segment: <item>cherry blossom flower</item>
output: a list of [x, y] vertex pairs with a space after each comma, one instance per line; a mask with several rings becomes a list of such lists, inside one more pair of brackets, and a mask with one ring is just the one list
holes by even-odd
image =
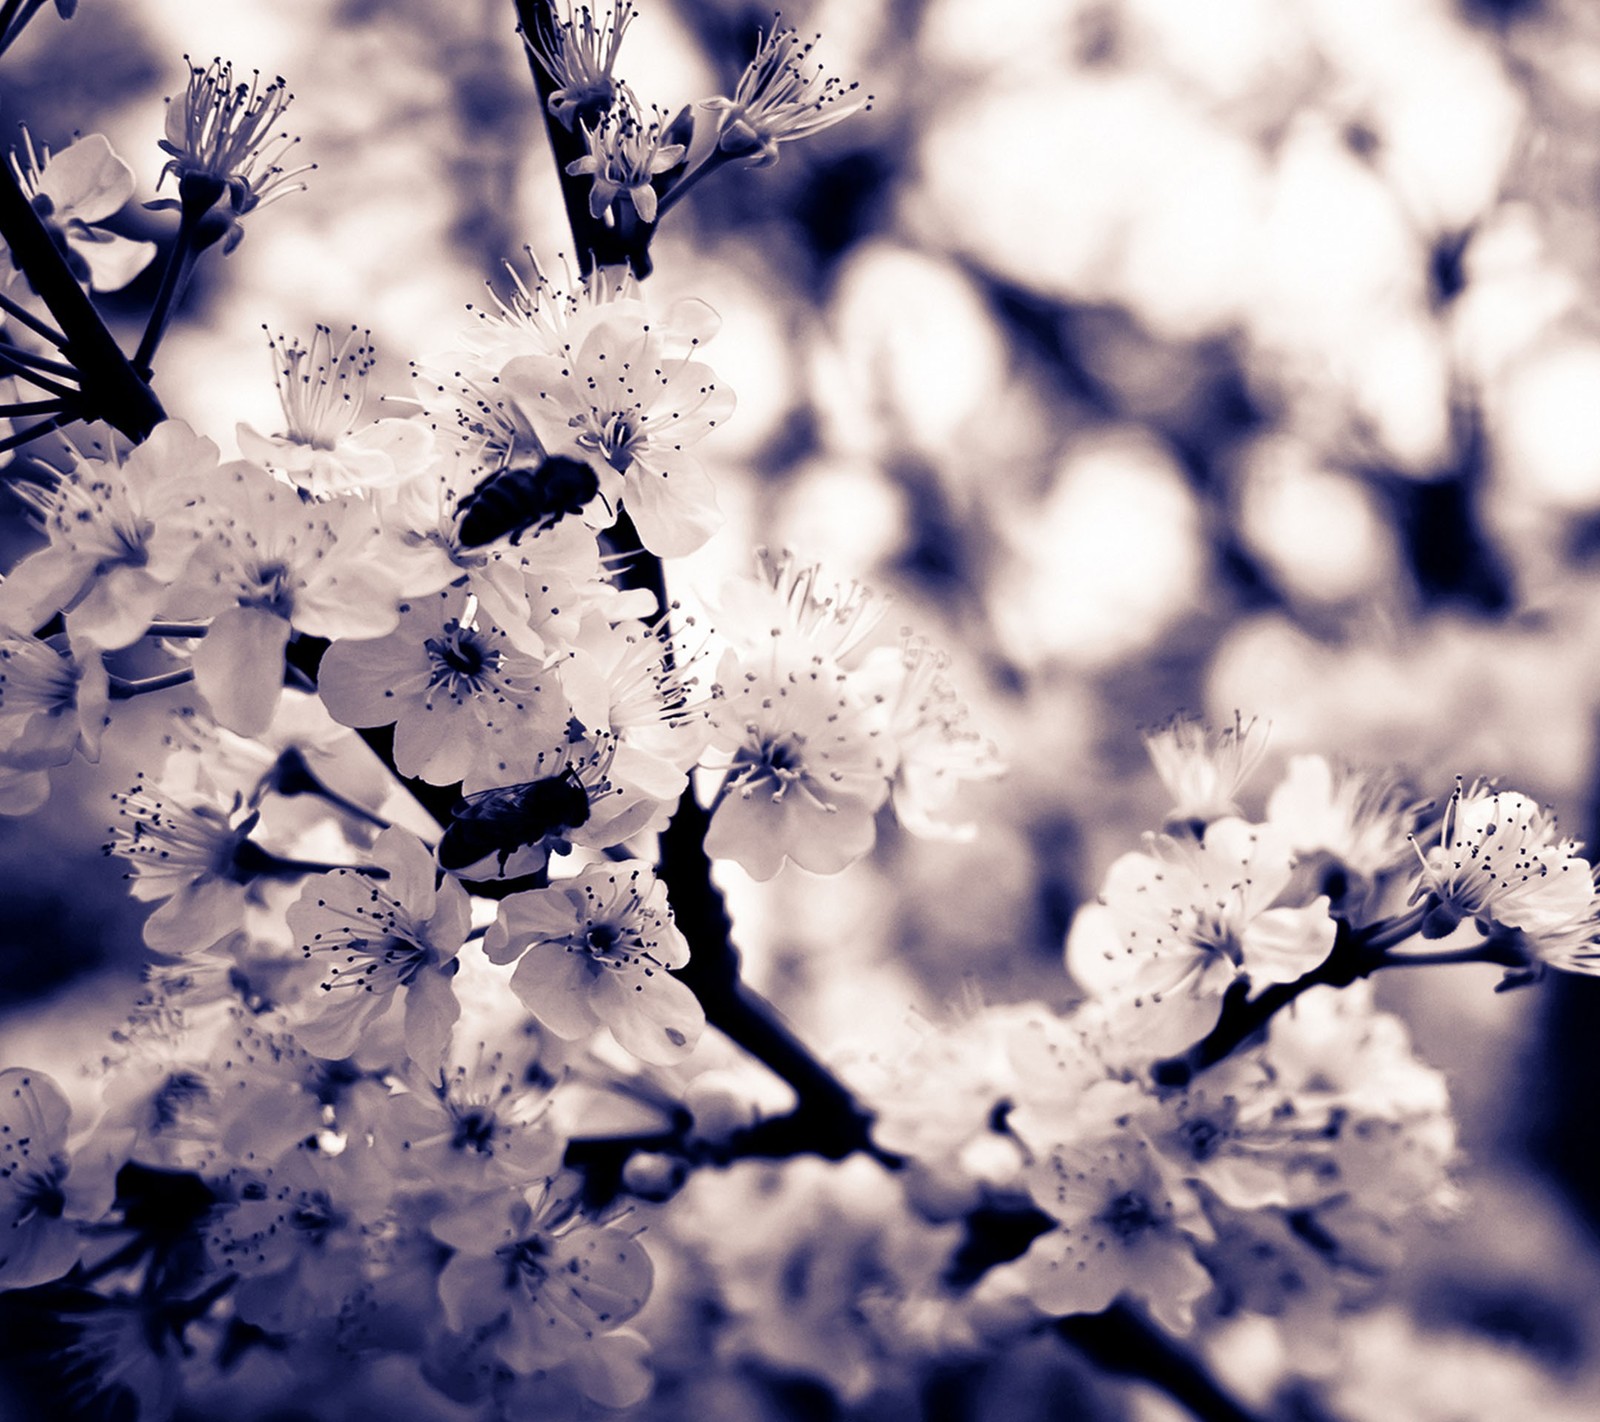
[[1215, 819], [1240, 814], [1234, 798], [1265, 754], [1268, 727], [1254, 719], [1247, 722], [1236, 712], [1233, 724], [1214, 731], [1193, 717], [1178, 716], [1157, 729], [1144, 733], [1144, 742], [1155, 770], [1175, 802], [1167, 817], [1169, 825], [1204, 825]]
[[969, 710], [945, 674], [950, 658], [907, 633], [898, 648], [875, 648], [864, 656], [861, 675], [865, 685], [878, 687], [888, 710], [888, 735], [897, 749], [891, 792], [896, 818], [905, 828], [922, 837], [967, 843], [977, 834], [974, 825], [954, 823], [946, 817], [963, 783], [997, 777], [1005, 771], [993, 744], [971, 726]]
[[614, 0], [602, 11], [603, 21], [586, 3], [575, 8], [567, 1], [564, 15], [558, 14], [554, 5], [537, 7], [538, 33], [523, 35], [526, 46], [555, 84], [548, 105], [551, 112], [570, 132], [578, 122], [590, 126], [611, 107], [619, 88], [612, 74], [623, 37], [635, 14], [631, 0]]
[[103, 134], [87, 135], [53, 154], [47, 146], [35, 144], [24, 126], [22, 151], [10, 154], [10, 164], [25, 195], [65, 255], [74, 276], [97, 291], [116, 291], [127, 285], [153, 260], [157, 250], [155, 243], [127, 238], [96, 225], [119, 211], [133, 195], [136, 184], [133, 172], [114, 152]]
[[1195, 1242], [1211, 1235], [1198, 1199], [1145, 1136], [1127, 1122], [1128, 1087], [1109, 1080], [1085, 1089], [1067, 1118], [1014, 1112], [1011, 1125], [1032, 1152], [1033, 1162], [1023, 1172], [1034, 1201], [1057, 1221], [1057, 1227], [1034, 1240], [1014, 1269], [1034, 1304], [1051, 1315], [1100, 1312], [1124, 1293], [1143, 1302], [1166, 1328], [1186, 1333], [1193, 1325], [1193, 1305], [1210, 1289], [1210, 1277], [1195, 1256]]
[[652, 1063], [672, 1063], [691, 1053], [705, 1023], [704, 1013], [691, 991], [667, 971], [687, 964], [690, 948], [673, 922], [664, 886], [642, 861], [622, 860], [591, 867], [573, 879], [506, 898], [484, 944], [486, 956], [496, 963], [518, 962], [510, 986], [541, 1022], [560, 1037], [576, 1039], [604, 1025], [630, 1053]]
[[518, 650], [501, 627], [480, 611], [463, 588], [449, 587], [434, 594], [400, 603], [398, 628], [387, 636], [370, 640], [343, 639], [330, 646], [319, 669], [318, 690], [331, 715], [342, 724], [359, 727], [394, 724], [394, 763], [402, 773], [445, 786], [489, 770], [499, 737], [510, 736], [547, 745], [558, 739], [571, 714], [556, 670]]
[[72, 1108], [56, 1083], [45, 1074], [32, 1069], [11, 1068], [0, 1072], [0, 1288], [22, 1289], [61, 1277], [80, 1258], [85, 1241], [79, 1225], [100, 1220], [113, 1202], [110, 1174], [90, 1169], [85, 1161], [74, 1179], [74, 1161], [67, 1147]]
[[1267, 806], [1267, 820], [1286, 829], [1295, 854], [1323, 853], [1366, 884], [1372, 884], [1410, 858], [1410, 836], [1422, 807], [1392, 775], [1336, 766], [1320, 755], [1291, 756], [1283, 779], [1273, 791]]
[[381, 833], [372, 851], [373, 864], [389, 873], [380, 881], [343, 868], [308, 881], [287, 919], [307, 959], [319, 965], [320, 987], [299, 1003], [295, 1032], [301, 1043], [321, 1057], [340, 1058], [353, 1054], [369, 1027], [388, 1011], [403, 988], [406, 1052], [426, 1069], [438, 1064], [460, 1010], [451, 986], [456, 956], [470, 928], [470, 904], [464, 888], [448, 875], [436, 887], [433, 854], [411, 832], [396, 828]]
[[362, 424], [368, 380], [375, 358], [366, 333], [354, 327], [337, 345], [328, 326], [318, 324], [308, 345], [269, 338], [277, 385], [287, 427], [284, 433], [263, 437], [247, 424], [237, 426], [238, 443], [245, 457], [285, 475], [298, 487], [319, 498], [391, 487], [418, 474], [431, 451], [433, 434], [426, 424], [413, 418], [390, 418]]
[[286, 170], [281, 161], [300, 140], [271, 130], [293, 99], [281, 77], [262, 84], [259, 71], [253, 71], [250, 83], [236, 82], [231, 63], [215, 59], [205, 69], [192, 64], [184, 96], [168, 102], [162, 150], [169, 155], [160, 178], [173, 174], [185, 202], [193, 195], [208, 210], [222, 196], [229, 198], [228, 231], [223, 250], [231, 251], [244, 236], [239, 220], [252, 211], [307, 186], [298, 178], [316, 165]]
[[[490, 1337], [497, 1358], [522, 1375], [568, 1365], [586, 1397], [623, 1406], [642, 1399], [635, 1336], [621, 1329], [643, 1306], [654, 1282], [651, 1260], [636, 1238], [619, 1226], [591, 1223], [560, 1185], [553, 1184], [522, 1194], [508, 1191], [457, 1207], [432, 1221], [433, 1234], [456, 1251], [445, 1265], [437, 1283], [446, 1321], [455, 1332]], [[619, 1397], [618, 1378], [632, 1381], [633, 1396]]]
[[75, 656], [64, 636], [42, 640], [0, 630], [0, 768], [23, 775], [62, 765], [79, 752], [90, 762], [98, 760], [101, 734], [108, 723], [108, 678], [99, 652], [91, 648], [84, 656]]
[[755, 578], [730, 580], [722, 595], [717, 614], [717, 630], [743, 651], [765, 657], [776, 651], [792, 666], [806, 665], [821, 660], [851, 671], [859, 666], [873, 645], [889, 603], [872, 589], [856, 582], [840, 584], [826, 580], [821, 564], [804, 562], [788, 549], [776, 554], [765, 548], [757, 548]]
[[1109, 868], [1099, 903], [1079, 912], [1067, 942], [1067, 964], [1074, 977], [1094, 994], [1147, 1007], [1145, 1030], [1156, 1032], [1175, 1049], [1203, 1035], [1215, 1021], [1225, 991], [1243, 975], [1256, 985], [1291, 981], [1324, 961], [1336, 936], [1326, 896], [1305, 905], [1281, 905], [1275, 902], [1290, 882], [1294, 861], [1282, 830], [1229, 817], [1211, 823], [1201, 840], [1150, 836], [1146, 852], [1123, 855]]
[[502, 1053], [486, 1051], [481, 1044], [471, 1067], [457, 1063], [428, 1072], [415, 1065], [403, 1074], [412, 1090], [392, 1098], [375, 1147], [398, 1177], [431, 1189], [445, 1186], [472, 1195], [547, 1178], [559, 1170], [564, 1142], [550, 1123], [548, 1094], [533, 1087]]
[[129, 791], [112, 797], [121, 808], [103, 852], [132, 862], [127, 875], [133, 897], [142, 901], [164, 900], [144, 923], [144, 942], [160, 951], [177, 953], [208, 948], [242, 925], [248, 904], [267, 881], [303, 876], [304, 867], [266, 851], [250, 839], [261, 818], [257, 804], [236, 794], [230, 800], [198, 797], [190, 804], [149, 787], [142, 775]]
[[1560, 838], [1553, 814], [1521, 793], [1496, 791], [1480, 782], [1467, 790], [1459, 781], [1447, 805], [1437, 843], [1425, 854], [1411, 900], [1427, 904], [1423, 935], [1440, 938], [1467, 918], [1475, 919], [1481, 931], [1516, 930], [1533, 960], [1573, 971], [1600, 972], [1600, 907], [1596, 900], [1593, 866], [1579, 854], [1577, 841]]
[[172, 589], [195, 555], [199, 534], [194, 505], [202, 490], [224, 477], [216, 446], [178, 420], [160, 423], [147, 439], [123, 454], [109, 433], [91, 456], [70, 448], [73, 467], [49, 488], [30, 495], [42, 515], [49, 544], [23, 559], [0, 586], [0, 625], [34, 628], [59, 609], [66, 612], [73, 637], [106, 649], [123, 648], [141, 636], [160, 610], [180, 615], [193, 611], [196, 596]]
[[856, 699], [845, 674], [820, 665], [803, 671], [743, 670], [734, 651], [727, 652], [719, 669], [711, 713], [713, 745], [732, 756], [704, 845], [713, 858], [732, 858], [756, 879], [771, 879], [788, 859], [813, 872], [836, 873], [871, 849], [876, 839], [874, 816], [888, 796], [893, 761], [878, 709]]
[[810, 136], [829, 127], [870, 104], [872, 98], [855, 83], [824, 75], [822, 66], [811, 59], [818, 38], [803, 42], [794, 28], [776, 24], [760, 42], [757, 52], [740, 78], [734, 97], [708, 100], [705, 107], [722, 112], [717, 148], [731, 157], [752, 159], [753, 166], [764, 167], [778, 161], [780, 144]]
[[[510, 360], [499, 374], [501, 389], [536, 421], [551, 454], [566, 449], [589, 462], [599, 475], [602, 500], [614, 508], [620, 499], [632, 516], [644, 546], [661, 557], [683, 556], [700, 546], [720, 522], [713, 485], [688, 448], [732, 415], [735, 397], [707, 365], [679, 351], [694, 351], [713, 329], [706, 307], [673, 308], [666, 331], [657, 327], [642, 301], [618, 299], [585, 309], [569, 331], [562, 356], [521, 356]], [[673, 319], [691, 321], [687, 337], [671, 328]]]
[[652, 179], [678, 166], [686, 151], [684, 144], [669, 142], [659, 116], [647, 122], [624, 88], [622, 104], [603, 115], [596, 124], [581, 129], [590, 152], [566, 165], [568, 175], [592, 177], [588, 206], [592, 218], [603, 219], [622, 198], [628, 199], [639, 222], [648, 225], [656, 221], [658, 202]]
[[367, 1218], [382, 1211], [384, 1178], [372, 1170], [364, 1152], [352, 1148], [333, 1157], [313, 1148], [295, 1147], [274, 1161], [235, 1167], [222, 1182], [230, 1199], [209, 1216], [207, 1245], [212, 1256], [241, 1280], [231, 1292], [233, 1307], [243, 1321], [278, 1332], [293, 1332], [335, 1315], [363, 1284]]
[[207, 542], [187, 578], [215, 619], [193, 658], [195, 681], [219, 723], [243, 735], [256, 735], [268, 726], [282, 694], [284, 651], [292, 629], [328, 638], [382, 636], [396, 627], [400, 597], [397, 570], [382, 561], [379, 529], [372, 511], [357, 501], [309, 505], [258, 467], [242, 463], [220, 471], [203, 507]]

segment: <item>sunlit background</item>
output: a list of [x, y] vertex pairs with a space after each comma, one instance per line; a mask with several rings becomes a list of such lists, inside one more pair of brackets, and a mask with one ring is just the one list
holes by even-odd
[[[894, 593], [896, 617], [941, 643], [1011, 772], [972, 798], [980, 833], [964, 846], [914, 843], [884, 823], [878, 855], [833, 880], [792, 869], [765, 887], [723, 870], [752, 977], [824, 1055], [850, 1054], [917, 1014], [941, 1019], [963, 1001], [1068, 1000], [1060, 949], [1071, 912], [1165, 808], [1138, 733], [1180, 709], [1271, 721], [1274, 760], [1309, 749], [1407, 769], [1426, 796], [1483, 773], [1554, 804], [1570, 833], [1600, 841], [1594, 737], [1600, 705], [1600, 9], [1573, 0], [836, 0], [786, 8], [785, 20], [821, 32], [827, 66], [873, 90], [872, 108], [755, 172], [722, 172], [668, 218], [656, 242], [652, 300], [702, 297], [724, 320], [706, 356], [739, 397], [738, 416], [704, 448], [728, 523], [704, 552], [668, 569], [674, 594], [706, 597], [760, 545], [783, 546]], [[3, 119], [55, 144], [103, 131], [155, 196], [164, 97], [182, 85], [184, 53], [287, 76], [310, 189], [253, 216], [235, 254], [206, 262], [156, 371], [162, 401], [228, 450], [238, 421], [278, 426], [264, 332], [352, 322], [372, 328], [383, 389], [404, 395], [409, 362], [449, 346], [502, 263], [526, 245], [557, 271], [569, 240], [509, 0], [85, 0], [70, 26], [46, 12], [5, 63]], [[1498, 997], [1488, 967], [1379, 985], [1412, 1025], [1421, 1056], [1449, 1070], [1463, 1132], [1468, 1205], [1455, 1222], [1418, 1229], [1380, 1311], [1352, 1322], [1341, 1415], [1354, 1418], [1592, 1417], [1600, 1395], [1600, 1180], [1591, 1094], [1600, 1086], [1600, 993], [1569, 979]], [[72, 1077], [127, 1008], [144, 952], [119, 876], [97, 851], [134, 736], [112, 737], [103, 766], [58, 780], [48, 812], [0, 833], [5, 859], [0, 1057]], [[619, 66], [641, 99], [667, 109], [729, 89], [769, 11], [728, 0], [644, 0]], [[974, 1417], [1015, 1417], [1165, 1415], [1155, 1400], [1087, 1377], [1042, 1347], [972, 1384]], [[759, 1416], [770, 1394], [707, 1397], [693, 1379], [692, 1340], [665, 1328], [657, 1416]], [[1217, 1364], [1245, 1392], [1277, 1365], [1270, 1327], [1221, 1327]], [[826, 1360], [795, 1359], [796, 1417], [832, 1382]], [[131, 208], [120, 230], [167, 239], [170, 215]], [[150, 300], [154, 270], [109, 306], [131, 323]], [[19, 508], [6, 508], [5, 562], [29, 545]]]

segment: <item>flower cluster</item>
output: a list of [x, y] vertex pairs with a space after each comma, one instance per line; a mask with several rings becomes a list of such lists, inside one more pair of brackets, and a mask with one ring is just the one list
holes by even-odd
[[[653, 1348], [728, 1365], [706, 1415], [764, 1415], [750, 1378], [819, 1385], [863, 1417], [924, 1410], [933, 1371], [1107, 1309], [1181, 1335], [1220, 1315], [1261, 1314], [1301, 1341], [1374, 1295], [1403, 1223], [1453, 1206], [1456, 1133], [1445, 1085], [1363, 980], [1398, 965], [1494, 963], [1513, 985], [1554, 969], [1600, 972], [1600, 897], [1592, 864], [1527, 795], [1461, 781], [1437, 814], [1398, 776], [1296, 755], [1264, 798], [1251, 783], [1269, 757], [1265, 724], [1238, 715], [1219, 732], [1181, 716], [1143, 737], [1171, 808], [1071, 918], [1050, 1000], [932, 1008], [906, 1032], [872, 1001], [873, 1037], [834, 1072], [747, 982], [717, 872], [837, 874], [871, 853], [888, 818], [925, 839], [976, 840], [963, 797], [1003, 768], [963, 697], [958, 663], [914, 630], [889, 626], [887, 598], [789, 553], [764, 552], [704, 608], [669, 599], [662, 560], [697, 553], [721, 523], [711, 457], [735, 397], [703, 355], [718, 318], [695, 299], [657, 310], [642, 291], [648, 232], [713, 168], [762, 165], [869, 102], [775, 23], [733, 92], [665, 118], [615, 76], [632, 0], [606, 7], [533, 5], [532, 54], [576, 238], [601, 237], [560, 284], [535, 262], [447, 349], [415, 361], [413, 394], [379, 418], [368, 393], [377, 359], [363, 326], [269, 339], [282, 428], [235, 427], [239, 459], [154, 404], [150, 364], [190, 266], [253, 211], [292, 189], [284, 82], [194, 66], [160, 143], [179, 191], [179, 237], [137, 355], [115, 367], [153, 403], [148, 421], [112, 409], [15, 482], [38, 537], [0, 583], [0, 814], [36, 811], [62, 766], [105, 756], [118, 777], [106, 850], [143, 910], [148, 984], [91, 1074], [71, 1082], [19, 1064], [0, 1069], [0, 1291], [61, 1347], [54, 1363], [78, 1413], [230, 1416], [586, 1417], [647, 1399]], [[132, 195], [132, 175], [97, 137], [51, 155], [28, 146], [14, 173], [74, 276], [104, 289], [141, 255], [95, 226]], [[20, 371], [53, 361], [8, 345]]]
[[864, 587], [827, 585], [818, 567], [762, 552], [758, 577], [725, 590], [721, 629], [732, 643], [718, 664], [711, 741], [728, 759], [706, 843], [712, 856], [732, 858], [759, 880], [772, 877], [787, 859], [813, 872], [835, 873], [873, 848], [876, 814], [893, 792], [904, 824], [920, 834], [952, 832], [932, 812], [945, 809], [960, 783], [1000, 773], [994, 750], [968, 726], [966, 711], [943, 674], [943, 660], [909, 636], [898, 646], [873, 642], [887, 605]]

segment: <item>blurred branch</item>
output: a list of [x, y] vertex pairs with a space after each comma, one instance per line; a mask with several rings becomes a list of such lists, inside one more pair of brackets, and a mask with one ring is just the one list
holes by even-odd
[[1107, 1372], [1139, 1380], [1160, 1390], [1201, 1422], [1261, 1422], [1261, 1417], [1225, 1391], [1202, 1361], [1178, 1345], [1164, 1332], [1127, 1305], [1117, 1303], [1098, 1315], [1076, 1315], [1056, 1320], [1052, 1329], [1078, 1352]]

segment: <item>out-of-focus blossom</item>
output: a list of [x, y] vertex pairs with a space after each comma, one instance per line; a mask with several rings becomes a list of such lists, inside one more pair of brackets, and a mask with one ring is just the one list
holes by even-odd
[[1181, 1175], [1126, 1118], [1127, 1087], [1108, 1080], [1087, 1088], [1067, 1111], [1044, 1114], [1017, 1112], [1013, 1127], [1033, 1155], [1023, 1174], [1035, 1202], [1056, 1221], [1056, 1227], [1035, 1239], [1013, 1269], [1035, 1305], [1052, 1315], [1099, 1312], [1124, 1293], [1143, 1302], [1164, 1326], [1182, 1332], [1192, 1327], [1194, 1304], [1210, 1289], [1210, 1278], [1195, 1256], [1195, 1243], [1211, 1234], [1196, 1196], [1182, 1183]]
[[[642, 1399], [649, 1375], [639, 1376], [633, 1336], [619, 1331], [644, 1305], [654, 1281], [650, 1258], [636, 1238], [616, 1225], [594, 1224], [558, 1186], [546, 1186], [529, 1193], [506, 1192], [456, 1206], [432, 1222], [434, 1236], [456, 1249], [439, 1277], [439, 1295], [447, 1322], [457, 1333], [491, 1336], [494, 1353], [509, 1368], [524, 1375], [565, 1365], [574, 1369], [579, 1388], [589, 1397], [624, 1407]], [[636, 1378], [644, 1387], [619, 1398], [619, 1380]]]
[[1214, 731], [1196, 718], [1179, 715], [1162, 726], [1143, 734], [1144, 743], [1155, 770], [1174, 802], [1166, 818], [1173, 825], [1197, 824], [1203, 826], [1214, 820], [1241, 813], [1235, 797], [1265, 754], [1269, 727], [1252, 718], [1248, 723], [1236, 712], [1233, 724]]
[[135, 193], [134, 172], [114, 152], [104, 135], [91, 134], [54, 153], [45, 145], [36, 146], [24, 126], [22, 152], [11, 152], [10, 163], [26, 196], [65, 257], [75, 277], [97, 291], [117, 291], [133, 280], [156, 257], [155, 243], [127, 238], [96, 225], [119, 211]]
[[1411, 857], [1410, 835], [1423, 808], [1394, 774], [1336, 766], [1322, 755], [1291, 756], [1283, 778], [1268, 800], [1267, 819], [1287, 832], [1291, 848], [1298, 855], [1323, 854], [1370, 887]]

